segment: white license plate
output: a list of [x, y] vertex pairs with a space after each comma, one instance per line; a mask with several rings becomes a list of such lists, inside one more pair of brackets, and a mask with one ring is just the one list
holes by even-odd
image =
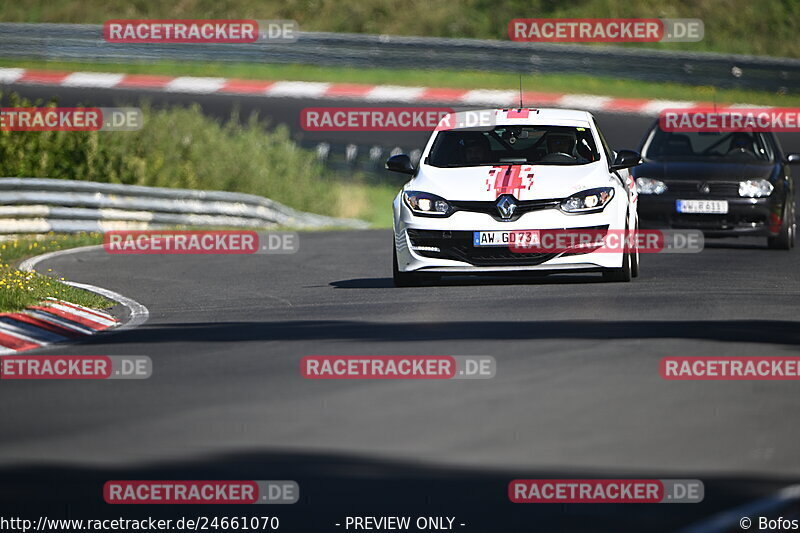
[[728, 202], [724, 200], [677, 200], [676, 207], [677, 212], [681, 213], [696, 214], [724, 214], [728, 213]]
[[518, 230], [516, 231], [474, 231], [474, 246], [478, 247], [483, 246], [507, 246], [511, 245], [522, 246], [537, 246], [539, 243], [539, 230]]

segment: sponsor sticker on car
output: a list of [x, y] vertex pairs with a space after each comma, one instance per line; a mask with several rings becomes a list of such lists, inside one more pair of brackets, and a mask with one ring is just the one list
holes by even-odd
[[728, 202], [725, 200], [676, 200], [676, 209], [678, 213], [697, 214], [724, 214], [728, 213]]
[[539, 230], [519, 230], [515, 231], [474, 231], [474, 246], [478, 247], [485, 246], [505, 246], [514, 245], [523, 247], [526, 246], [537, 246], [539, 243]]

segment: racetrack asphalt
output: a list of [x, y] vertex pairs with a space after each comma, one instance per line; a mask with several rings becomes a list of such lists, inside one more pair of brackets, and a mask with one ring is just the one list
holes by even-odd
[[[149, 355], [154, 362], [150, 380], [2, 382], [0, 420], [0, 503], [36, 496], [49, 503], [97, 501], [100, 479], [299, 479], [302, 503], [281, 512], [302, 522], [303, 506], [318, 505], [316, 530], [330, 530], [346, 509], [452, 511], [477, 532], [536, 524], [536, 531], [671, 531], [719, 511], [768, 495], [800, 478], [796, 416], [800, 403], [796, 382], [666, 381], [659, 376], [659, 360], [666, 356], [797, 356], [800, 343], [800, 252], [768, 251], [760, 239], [710, 240], [700, 254], [642, 254], [642, 276], [630, 283], [604, 283], [594, 274], [525, 278], [451, 279], [433, 287], [392, 288], [390, 230], [301, 233], [297, 255], [209, 256], [114, 256], [98, 250], [59, 257], [37, 265], [67, 279], [111, 289], [147, 305], [151, 319], [138, 328], [32, 353], [76, 355]], [[697, 478], [706, 482], [706, 502], [699, 504], [648, 506], [529, 506], [508, 504], [504, 491], [510, 479], [528, 477], [621, 477]], [[307, 355], [492, 355], [497, 360], [497, 376], [488, 380], [442, 381], [314, 381], [300, 377], [300, 359]], [[620, 115], [598, 117], [614, 148], [635, 147], [650, 118]], [[292, 114], [311, 102], [253, 100], [252, 105]], [[58, 476], [58, 490], [43, 494], [36, 488]], [[189, 96], [212, 108], [220, 96]], [[784, 148], [800, 152], [792, 136], [784, 136]]]

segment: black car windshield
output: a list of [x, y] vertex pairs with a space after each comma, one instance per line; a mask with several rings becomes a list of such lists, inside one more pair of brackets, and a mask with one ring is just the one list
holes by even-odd
[[643, 158], [654, 160], [698, 160], [709, 159], [736, 162], [773, 162], [774, 158], [773, 145], [764, 133], [735, 132], [666, 132], [656, 127], [651, 134], [643, 149]]
[[565, 165], [580, 165], [599, 161], [600, 157], [589, 128], [557, 126], [498, 126], [488, 131], [443, 131], [438, 133], [426, 163], [438, 167], [462, 167], [486, 165], [530, 164]]

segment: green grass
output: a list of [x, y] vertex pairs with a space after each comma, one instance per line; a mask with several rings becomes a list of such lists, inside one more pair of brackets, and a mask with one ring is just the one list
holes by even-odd
[[28, 257], [52, 251], [101, 243], [103, 237], [99, 234], [60, 235], [51, 234], [42, 236], [17, 237], [0, 241], [0, 312], [8, 312], [21, 310], [31, 305], [41, 303], [49, 296], [92, 308], [101, 309], [111, 307], [115, 303], [96, 294], [69, 286], [49, 275], [19, 271], [13, 265]]
[[0, 20], [11, 22], [52, 22], [99, 23], [114, 18], [222, 18], [293, 19], [298, 21], [302, 30], [402, 35], [507, 39], [507, 23], [514, 18], [585, 18], [590, 17], [699, 18], [705, 22], [705, 39], [697, 43], [649, 43], [629, 46], [794, 57], [800, 57], [800, 41], [797, 36], [800, 25], [800, 2], [793, 0], [642, 0], [575, 0], [568, 2], [549, 0], [216, 0], [185, 0], [178, 2], [111, 0], [10, 0], [0, 3]]
[[346, 216], [360, 218], [368, 221], [373, 228], [388, 228], [392, 226], [392, 202], [402, 186], [386, 184], [369, 184], [354, 182], [356, 183], [341, 183], [337, 184], [338, 202], [338, 210], [341, 216]]
[[69, 286], [60, 281], [45, 275], [17, 270], [0, 265], [0, 312], [9, 312], [21, 310], [29, 306], [41, 303], [48, 297], [53, 297], [87, 307], [101, 309], [113, 306], [113, 302], [93, 293]]
[[[178, 76], [220, 77], [259, 80], [315, 81], [341, 83], [385, 84], [415, 86], [474, 89], [495, 89], [518, 90], [520, 78], [515, 73], [445, 70], [361, 69], [325, 67], [313, 65], [288, 65], [264, 64], [168, 62], [120, 64], [1, 59], [0, 67], [122, 73], [138, 74], [142, 73]], [[656, 83], [624, 79], [565, 74], [541, 74], [523, 76], [523, 88], [527, 91], [590, 94], [615, 97], [702, 101], [722, 103], [744, 103], [787, 107], [800, 105], [800, 94], [791, 93], [785, 95], [766, 92], [689, 86], [671, 83]]]
[[49, 252], [71, 248], [100, 244], [104, 241], [101, 233], [59, 234], [51, 233], [43, 235], [16, 237], [0, 240], [0, 263], [14, 265], [27, 258]]

